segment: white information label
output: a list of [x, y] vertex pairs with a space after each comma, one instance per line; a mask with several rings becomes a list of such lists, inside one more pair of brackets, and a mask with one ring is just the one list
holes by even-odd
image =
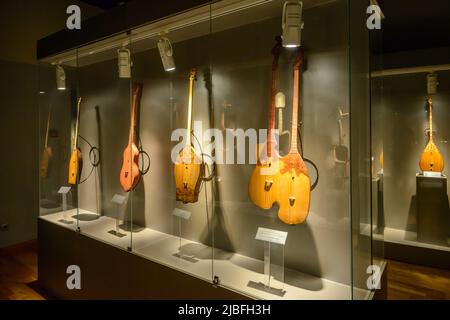
[[71, 188], [72, 187], [61, 187], [58, 192], [58, 194], [66, 194], [70, 192]]
[[176, 208], [175, 208], [172, 213], [175, 216], [181, 218], [185, 220], [189, 220], [191, 217], [192, 213], [189, 211], [184, 210]]
[[122, 195], [116, 194], [115, 194], [112, 199], [111, 201], [116, 204], [121, 205], [125, 203], [126, 197]]
[[425, 177], [429, 177], [438, 178], [442, 176], [443, 175], [439, 172], [432, 172], [426, 171], [423, 173]]
[[287, 232], [286, 232], [259, 227], [255, 239], [257, 240], [270, 242], [272, 243], [279, 244], [284, 246], [285, 245], [288, 234]]

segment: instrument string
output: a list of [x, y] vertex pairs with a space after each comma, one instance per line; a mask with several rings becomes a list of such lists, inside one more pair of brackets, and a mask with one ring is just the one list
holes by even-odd
[[[90, 149], [89, 154], [89, 160], [92, 166], [90, 171], [86, 178], [81, 180], [78, 184], [82, 184], [85, 182], [90, 178], [95, 168], [99, 166], [101, 161], [100, 156], [100, 152], [98, 148], [98, 147], [92, 145], [87, 139], [80, 135], [78, 135], [79, 138], [89, 145]], [[98, 160], [97, 157], [97, 153], [98, 155]]]
[[[143, 168], [139, 167], [139, 171], [142, 176], [147, 174], [149, 172], [151, 165], [151, 159], [148, 153], [144, 150], [140, 135], [138, 133], [138, 140], [139, 148], [138, 146], [139, 154], [140, 158], [141, 156], [142, 162], [141, 160], [142, 167]], [[145, 164], [144, 158], [145, 156], [148, 160], [148, 164], [147, 167], [144, 167], [144, 162]]]
[[[192, 131], [192, 135], [197, 143], [200, 149], [202, 159], [202, 163], [205, 167], [205, 170], [201, 173], [203, 174], [202, 181], [199, 192], [201, 192], [204, 184], [212, 181], [215, 175], [216, 171], [216, 167], [211, 155], [205, 154], [202, 149], [202, 147], [196, 135]], [[205, 188], [205, 203], [207, 223], [207, 227], [209, 232], [211, 231], [210, 216], [210, 212], [208, 202], [208, 190], [206, 185]], [[215, 185], [211, 184], [211, 213], [214, 209], [214, 201], [215, 191], [214, 186]], [[211, 159], [213, 169], [211, 170], [209, 165], [203, 160], [205, 156]], [[212, 257], [214, 257], [214, 236], [212, 232]], [[208, 177], [205, 177], [205, 171], [207, 171], [209, 175]]]
[[299, 139], [300, 149], [300, 153], [304, 161], [312, 165], [312, 166], [316, 172], [316, 178], [315, 182], [311, 185], [311, 191], [313, 191], [317, 186], [318, 185], [320, 176], [318, 168], [316, 164], [311, 160], [304, 157], [304, 153], [302, 137], [300, 130], [300, 128], [298, 128], [297, 131]]

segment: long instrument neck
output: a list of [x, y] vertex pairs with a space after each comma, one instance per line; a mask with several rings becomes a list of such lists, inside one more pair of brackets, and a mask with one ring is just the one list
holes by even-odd
[[432, 98], [430, 97], [428, 101], [429, 107], [429, 113], [430, 131], [430, 141], [433, 141], [433, 117], [432, 119], [433, 105]]
[[78, 141], [79, 122], [80, 114], [80, 107], [82, 100], [82, 98], [80, 97], [77, 102], [77, 115], [75, 127], [75, 133], [73, 149], [74, 151], [77, 149]]
[[133, 93], [132, 104], [131, 121], [129, 137], [129, 145], [131, 145], [135, 143], [135, 117], [137, 106], [137, 95]]
[[189, 96], [188, 116], [187, 123], [187, 136], [186, 145], [187, 147], [191, 146], [192, 142], [191, 136], [192, 126], [192, 116], [193, 102], [193, 98], [194, 78], [191, 77], [190, 81]]
[[49, 128], [50, 124], [51, 110], [51, 108], [50, 108], [47, 120], [46, 134], [45, 139], [45, 149], [47, 149], [48, 145]]
[[272, 151], [272, 144], [274, 140], [273, 134], [275, 127], [275, 116], [276, 102], [275, 102], [277, 91], [277, 85], [278, 75], [277, 77], [278, 71], [278, 56], [276, 56], [273, 61], [272, 68], [272, 77], [271, 98], [271, 102], [269, 110], [269, 119], [268, 134], [269, 136], [267, 142], [267, 153], [268, 157], [271, 157]]
[[297, 143], [298, 143], [297, 139], [298, 123], [299, 93], [300, 70], [300, 69], [301, 68], [296, 66], [294, 70], [294, 74], [293, 95], [293, 103], [292, 120], [291, 139], [290, 154], [296, 153], [295, 154], [299, 153], [298, 150]]

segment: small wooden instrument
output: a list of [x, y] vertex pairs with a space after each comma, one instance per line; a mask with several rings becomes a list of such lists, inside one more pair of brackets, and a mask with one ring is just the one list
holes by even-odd
[[123, 162], [120, 174], [120, 183], [124, 191], [128, 192], [134, 189], [138, 183], [140, 179], [141, 174], [139, 168], [139, 150], [135, 143], [135, 134], [136, 130], [135, 121], [137, 107], [140, 102], [142, 91], [143, 85], [140, 83], [134, 83], [133, 86], [132, 107], [131, 116], [131, 120], [129, 136], [129, 140], [128, 144], [123, 153]]
[[419, 165], [422, 171], [441, 172], [444, 170], [444, 162], [443, 158], [433, 140], [433, 123], [432, 116], [433, 104], [431, 96], [428, 100], [429, 112], [429, 118], [430, 128], [429, 137], [429, 141], [421, 157]]
[[294, 71], [293, 100], [292, 124], [291, 135], [290, 150], [289, 154], [281, 158], [280, 165], [280, 171], [276, 178], [277, 184], [277, 201], [279, 205], [278, 217], [286, 224], [293, 225], [303, 223], [306, 219], [309, 211], [311, 186], [309, 174], [304, 162], [298, 150], [297, 143], [298, 117], [299, 95], [300, 70], [303, 63], [303, 52], [299, 50], [296, 60]]
[[43, 178], [47, 178], [48, 174], [48, 168], [50, 159], [52, 156], [52, 149], [48, 145], [49, 129], [50, 125], [51, 111], [52, 108], [50, 108], [47, 120], [47, 124], [46, 131], [44, 148], [41, 156], [40, 167], [40, 177]]
[[[258, 154], [257, 164], [251, 175], [249, 182], [249, 196], [252, 202], [257, 206], [263, 209], [270, 209], [276, 201], [277, 186], [276, 181], [279, 155], [277, 154], [272, 155], [274, 140], [273, 134], [275, 127], [275, 103], [277, 92], [277, 82], [278, 64], [282, 49], [282, 44], [281, 37], [276, 38], [277, 43], [272, 50], [273, 57], [272, 68], [272, 74], [271, 97], [269, 107], [269, 116], [268, 137], [265, 145], [258, 145], [257, 155]], [[265, 156], [263, 159], [261, 153], [266, 148]]]
[[176, 190], [176, 200], [185, 203], [194, 203], [198, 201], [199, 191], [200, 193], [201, 180], [204, 174], [204, 164], [201, 157], [197, 153], [192, 145], [192, 136], [191, 138], [192, 124], [193, 99], [194, 83], [197, 79], [197, 69], [191, 69], [190, 74], [189, 101], [187, 127], [187, 134], [186, 145], [177, 157], [174, 167], [174, 171]]
[[71, 185], [76, 185], [81, 175], [83, 163], [82, 155], [81, 151], [78, 147], [78, 131], [79, 127], [80, 107], [83, 99], [79, 96], [77, 103], [77, 115], [75, 127], [75, 135], [73, 138], [73, 142], [71, 155], [69, 163], [69, 168], [68, 183]]

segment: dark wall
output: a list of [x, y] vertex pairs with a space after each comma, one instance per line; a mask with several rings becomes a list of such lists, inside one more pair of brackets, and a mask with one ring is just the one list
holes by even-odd
[[[38, 133], [38, 70], [36, 58], [36, 41], [41, 38], [64, 27], [67, 19], [66, 9], [68, 5], [78, 3], [81, 7], [83, 19], [98, 13], [100, 10], [76, 1], [60, 1], [46, 0], [36, 1], [18, 0], [16, 1], [2, 1], [0, 13], [0, 84], [0, 108], [1, 146], [4, 151], [0, 160], [2, 169], [0, 187], [0, 224], [9, 224], [9, 229], [0, 233], [0, 246], [18, 243], [36, 237], [36, 219], [39, 210], [38, 197], [39, 190], [38, 177], [39, 152], [38, 147], [39, 140]], [[54, 86], [55, 74], [53, 69], [48, 79]]]
[[2, 150], [2, 155], [0, 159], [0, 165], [2, 169], [0, 185], [0, 223], [9, 223], [9, 231], [0, 232], [0, 246], [11, 244], [26, 240], [36, 238], [36, 220], [38, 213], [38, 178], [37, 169], [38, 149], [38, 136], [32, 133], [38, 132], [38, 111], [36, 107], [36, 97], [38, 78], [38, 68], [32, 65], [0, 61], [0, 67], [2, 71], [0, 79], [1, 96], [0, 121], [0, 133]]

